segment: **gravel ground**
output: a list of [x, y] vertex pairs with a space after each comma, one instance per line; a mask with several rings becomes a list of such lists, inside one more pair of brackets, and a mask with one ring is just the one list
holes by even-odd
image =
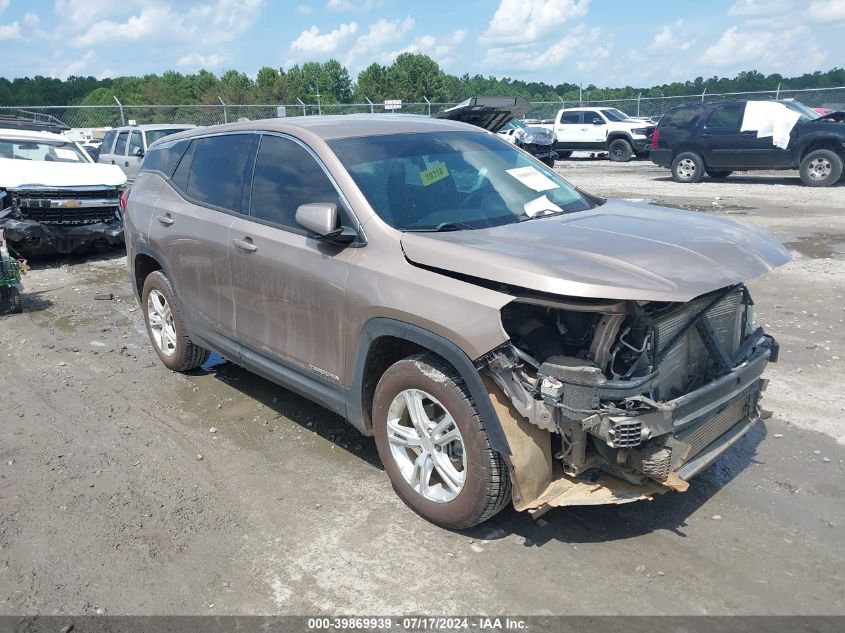
[[[740, 175], [723, 183], [675, 184], [665, 171], [641, 161], [620, 165], [604, 161], [568, 160], [557, 165], [572, 182], [600, 195], [646, 199], [720, 215], [770, 228], [793, 249], [795, 261], [751, 285], [759, 319], [782, 343], [781, 362], [772, 367], [764, 405], [774, 412], [682, 494], [668, 493], [647, 504], [554, 510], [538, 521], [509, 509], [485, 525], [464, 533], [444, 531], [425, 522], [401, 505], [380, 468], [373, 442], [324, 410], [229, 363], [219, 362], [186, 376], [168, 372], [151, 352], [120, 254], [38, 264], [25, 280], [25, 314], [0, 317], [0, 350], [4, 382], [0, 429], [0, 614], [312, 614], [316, 613], [725, 614], [845, 614], [843, 466], [843, 341], [845, 250], [844, 188], [802, 188], [795, 174]], [[103, 292], [114, 294], [114, 300], [94, 300]]]

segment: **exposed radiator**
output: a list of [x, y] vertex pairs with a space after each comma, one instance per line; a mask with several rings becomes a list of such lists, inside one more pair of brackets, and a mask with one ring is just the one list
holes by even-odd
[[697, 454], [716, 439], [724, 434], [740, 421], [748, 416], [749, 397], [745, 396], [739, 400], [730, 404], [715, 416], [697, 424], [693, 428], [684, 430], [674, 435], [677, 439], [690, 445], [692, 449], [687, 459]]
[[[696, 299], [686, 304], [677, 310], [655, 321], [655, 343], [658, 354], [667, 352], [659, 367], [660, 374], [659, 385], [661, 399], [668, 399], [682, 395], [702, 385], [705, 381], [705, 375], [710, 357], [695, 327], [690, 328], [682, 339], [678, 341], [666, 352], [665, 348], [684, 327], [693, 318], [714, 299], [710, 296]], [[707, 315], [716, 336], [730, 356], [739, 348], [741, 336], [743, 306], [741, 289], [737, 288], [708, 311]]]

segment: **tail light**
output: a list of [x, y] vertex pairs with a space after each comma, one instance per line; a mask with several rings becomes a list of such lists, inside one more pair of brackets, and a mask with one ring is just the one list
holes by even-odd
[[653, 149], [658, 149], [659, 135], [659, 128], [658, 128], [653, 131], [651, 147]]
[[121, 194], [119, 200], [119, 208], [121, 215], [125, 214], [130, 189], [126, 187]]

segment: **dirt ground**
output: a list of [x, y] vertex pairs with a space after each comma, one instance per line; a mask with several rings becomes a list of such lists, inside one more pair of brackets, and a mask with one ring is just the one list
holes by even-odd
[[[645, 199], [719, 215], [771, 229], [793, 250], [794, 262], [751, 284], [759, 320], [781, 341], [781, 362], [771, 367], [764, 405], [774, 413], [683, 492], [632, 505], [554, 510], [538, 521], [509, 509], [488, 523], [466, 533], [449, 532], [424, 522], [401, 504], [380, 468], [373, 442], [321, 408], [221, 360], [187, 376], [168, 372], [152, 353], [119, 254], [40, 263], [25, 278], [25, 314], [0, 317], [0, 614], [358, 614], [458, 613], [567, 614], [845, 614], [845, 508], [843, 482], [845, 389], [840, 374], [845, 368], [845, 186], [815, 190], [801, 186], [796, 174], [738, 175], [725, 183], [677, 184], [649, 161], [615, 164], [599, 160], [567, 160], [557, 166], [574, 183], [599, 195]], [[114, 293], [113, 300], [95, 300], [97, 293]]]

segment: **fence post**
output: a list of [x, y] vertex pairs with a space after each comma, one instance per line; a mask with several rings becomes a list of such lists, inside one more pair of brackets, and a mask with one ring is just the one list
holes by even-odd
[[374, 105], [372, 101], [367, 97], [365, 97], [365, 98], [368, 103], [370, 107], [370, 113], [373, 114], [374, 112]]
[[121, 125], [126, 125], [126, 121], [125, 119], [123, 106], [116, 96], [113, 95], [114, 101], [118, 104], [120, 112], [121, 120]]
[[637, 115], [639, 118], [640, 114], [640, 107], [641, 97], [641, 93], [638, 93], [637, 102]]
[[701, 101], [703, 102], [705, 97], [706, 91], [706, 86], [705, 86], [702, 93], [701, 97]]
[[220, 103], [223, 107], [224, 123], [228, 123], [228, 117], [227, 113], [226, 104], [219, 95], [218, 99]]
[[303, 101], [299, 98], [297, 96], [297, 101], [301, 104], [303, 112], [303, 116], [306, 116], [306, 106]]
[[779, 81], [776, 92], [776, 100], [779, 100], [779, 94], [781, 86], [781, 84]]
[[424, 94], [423, 98], [425, 101], [427, 105], [428, 111], [428, 116], [431, 116], [431, 104], [430, 102]]

